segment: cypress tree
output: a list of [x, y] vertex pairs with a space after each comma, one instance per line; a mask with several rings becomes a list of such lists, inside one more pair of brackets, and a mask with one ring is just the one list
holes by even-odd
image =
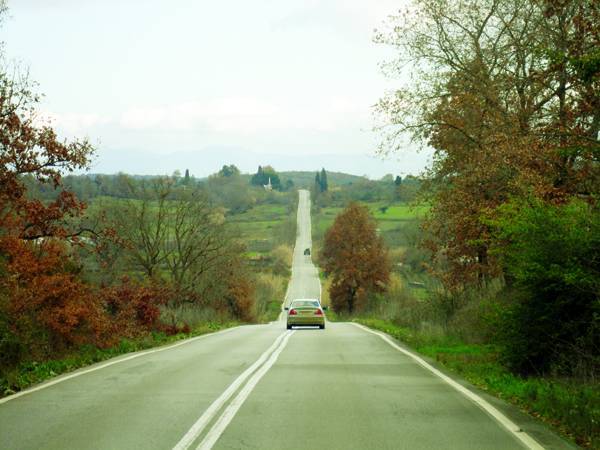
[[328, 189], [327, 173], [326, 172], [324, 168], [323, 167], [320, 176], [320, 188], [321, 192], [326, 192]]

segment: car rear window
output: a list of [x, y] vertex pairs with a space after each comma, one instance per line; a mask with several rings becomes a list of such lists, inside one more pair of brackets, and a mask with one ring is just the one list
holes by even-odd
[[304, 301], [294, 301], [292, 305], [294, 307], [318, 307], [320, 306], [318, 301], [315, 301], [308, 300]]

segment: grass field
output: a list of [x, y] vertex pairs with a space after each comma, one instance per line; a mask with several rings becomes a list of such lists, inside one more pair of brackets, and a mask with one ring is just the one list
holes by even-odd
[[[382, 232], [393, 230], [400, 230], [404, 228], [408, 225], [413, 224], [422, 219], [429, 209], [428, 205], [390, 204], [379, 202], [364, 203], [369, 209], [372, 215], [377, 222], [378, 229]], [[340, 207], [325, 207], [313, 213], [313, 239], [321, 239], [326, 231], [332, 224], [336, 216], [344, 209]], [[388, 242], [389, 247], [397, 247], [403, 243], [397, 242]]]
[[290, 205], [268, 204], [259, 205], [243, 213], [234, 215], [228, 217], [229, 222], [238, 230], [240, 235], [248, 250], [248, 255], [255, 258], [268, 253], [276, 246], [282, 244], [293, 246], [295, 235], [295, 230], [296, 214], [290, 210], [296, 207], [291, 202]]
[[429, 209], [429, 207], [425, 205], [414, 205], [400, 204], [390, 205], [379, 202], [380, 203], [372, 203], [368, 204], [370, 210], [376, 220], [381, 223], [390, 221], [394, 222], [411, 221], [421, 218], [426, 214]]

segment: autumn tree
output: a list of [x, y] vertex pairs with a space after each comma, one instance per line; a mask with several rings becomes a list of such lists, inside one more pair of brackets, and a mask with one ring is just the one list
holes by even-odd
[[330, 291], [330, 296], [334, 309], [339, 312], [343, 311], [351, 314], [364, 305], [369, 294], [384, 291], [389, 280], [390, 274], [390, 264], [387, 250], [381, 238], [377, 233], [375, 222], [366, 207], [353, 202], [337, 216], [333, 224], [326, 233], [321, 258], [323, 268], [332, 279]]
[[511, 197], [525, 195], [529, 188], [550, 201], [560, 201], [570, 195], [588, 195], [598, 189], [598, 107], [598, 44], [598, 3], [593, 1], [540, 2], [497, 0], [480, 0], [472, 2], [454, 2], [447, 0], [415, 0], [411, 10], [392, 19], [390, 31], [380, 31], [376, 40], [398, 48], [398, 59], [388, 66], [389, 72], [397, 75], [397, 67], [412, 73], [410, 83], [384, 97], [377, 107], [383, 118], [383, 152], [400, 150], [408, 134], [414, 141], [428, 144], [436, 150], [428, 185], [432, 207], [427, 226], [431, 235], [429, 245], [447, 286], [455, 288], [474, 282], [481, 282], [500, 273], [498, 262], [488, 253], [490, 232], [483, 219]]
[[[378, 41], [392, 45], [398, 50], [399, 58], [387, 67], [411, 82], [382, 98], [377, 109], [384, 116], [382, 152], [401, 150], [404, 135], [434, 148], [434, 160], [426, 185], [431, 210], [425, 225], [435, 270], [447, 289], [458, 292], [474, 284], [481, 286], [491, 279], [503, 280], [514, 304], [505, 306], [508, 317], [499, 328], [505, 334], [504, 345], [514, 357], [508, 363], [515, 371], [577, 373], [574, 352], [588, 351], [598, 344], [591, 338], [597, 330], [597, 286], [588, 280], [595, 267], [588, 260], [598, 244], [597, 201], [600, 185], [600, 3], [595, 0], [480, 0], [462, 3], [448, 0], [414, 0], [411, 9], [391, 20], [391, 27], [377, 36]], [[524, 343], [542, 340], [542, 344], [523, 350]]]
[[[70, 251], [83, 231], [78, 221], [85, 207], [72, 193], [62, 189], [62, 173], [87, 168], [93, 149], [87, 141], [62, 142], [49, 124], [44, 124], [37, 115], [38, 99], [29, 80], [0, 71], [0, 356], [0, 368], [16, 363], [29, 354], [44, 357], [53, 352], [63, 351], [70, 346], [94, 341], [101, 331], [103, 309], [79, 277], [80, 268]], [[53, 201], [44, 202], [29, 195], [26, 179], [33, 179], [57, 192]], [[0, 2], [0, 14], [4, 13], [4, 2]]]

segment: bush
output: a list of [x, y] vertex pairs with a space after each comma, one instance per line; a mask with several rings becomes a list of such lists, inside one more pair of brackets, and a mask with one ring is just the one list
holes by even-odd
[[500, 326], [498, 336], [504, 348], [503, 356], [510, 369], [523, 374], [552, 372], [587, 377], [597, 376], [600, 365], [600, 302], [598, 296], [600, 289], [600, 213], [598, 209], [576, 199], [564, 205], [549, 205], [535, 199], [524, 202], [512, 202], [500, 208], [500, 218], [493, 223], [498, 231], [497, 236], [502, 244], [495, 251], [501, 255], [509, 283], [507, 293], [514, 298], [498, 316]]
[[274, 274], [289, 277], [293, 254], [292, 248], [286, 245], [278, 245], [271, 253], [273, 260], [273, 270]]
[[282, 276], [262, 273], [256, 276], [255, 283], [255, 316], [260, 321], [268, 321], [275, 320], [279, 314], [285, 294], [286, 279]]
[[134, 284], [127, 278], [123, 278], [121, 284], [103, 289], [100, 294], [108, 314], [110, 323], [109, 332], [109, 340], [112, 345], [117, 337], [134, 337], [150, 331], [157, 331], [160, 327], [159, 323], [160, 313], [160, 306], [166, 303], [170, 295], [167, 289], [154, 286], [142, 286]]

